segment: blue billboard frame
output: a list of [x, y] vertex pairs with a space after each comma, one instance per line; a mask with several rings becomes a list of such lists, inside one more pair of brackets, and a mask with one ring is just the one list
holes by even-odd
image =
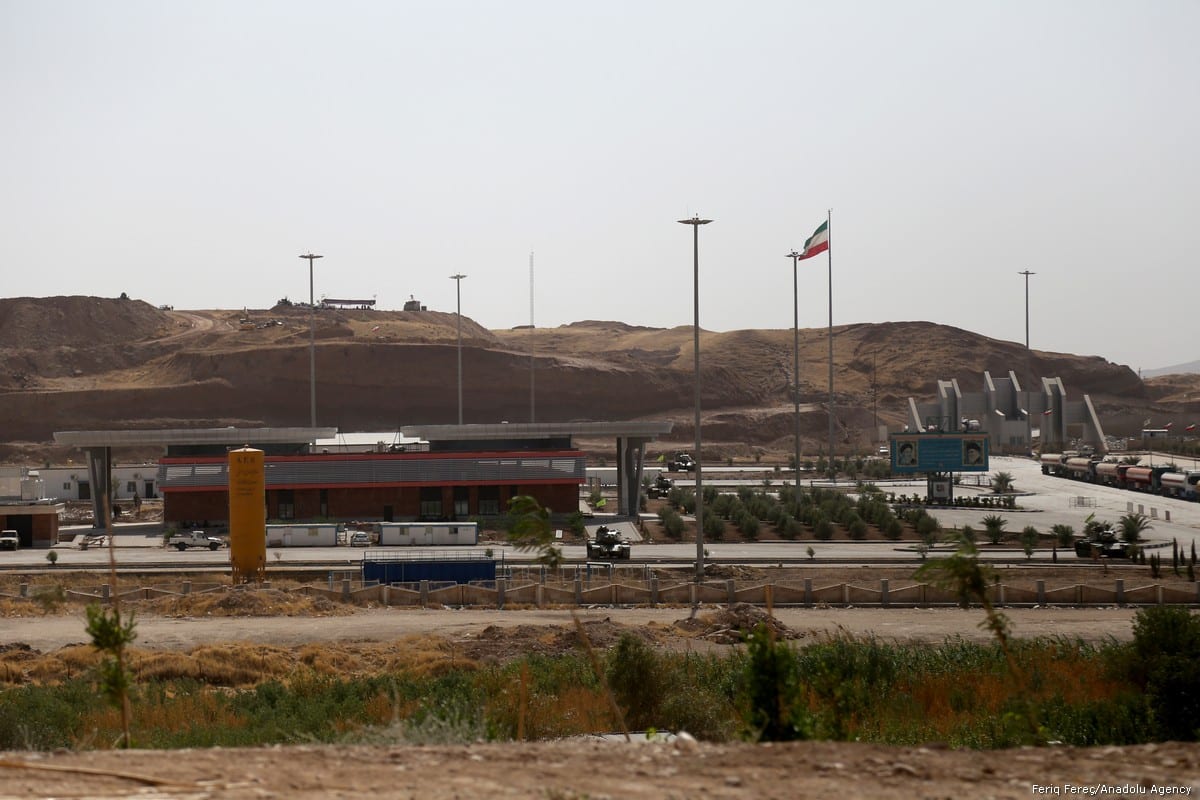
[[957, 434], [928, 433], [924, 434], [893, 434], [890, 438], [891, 469], [894, 474], [908, 474], [942, 472], [985, 472], [989, 470], [989, 437], [979, 434]]

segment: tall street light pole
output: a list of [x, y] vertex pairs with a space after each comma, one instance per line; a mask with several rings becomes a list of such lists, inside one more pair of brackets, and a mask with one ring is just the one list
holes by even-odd
[[457, 303], [456, 307], [457, 327], [457, 384], [458, 414], [458, 423], [461, 427], [463, 423], [462, 365], [461, 307], [461, 280], [468, 276], [459, 273], [449, 277], [456, 281], [456, 289]]
[[308, 260], [310, 276], [310, 426], [316, 429], [316, 402], [315, 379], [315, 309], [314, 294], [313, 261], [324, 257], [310, 252], [299, 256], [300, 258]]
[[1017, 273], [1025, 277], [1025, 343], [1027, 351], [1030, 349], [1029, 329], [1029, 276], [1037, 274], [1028, 270]]
[[698, 246], [698, 230], [700, 225], [708, 224], [713, 220], [703, 219], [696, 216], [690, 219], [678, 220], [679, 223], [693, 226], [694, 276], [694, 325], [693, 329], [694, 349], [694, 387], [695, 473], [696, 562], [696, 583], [702, 582], [704, 575], [702, 458], [701, 453], [701, 401], [699, 291]]
[[801, 441], [800, 424], [800, 416], [799, 357], [798, 315], [798, 261], [802, 255], [794, 250], [787, 255], [793, 260], [794, 318], [794, 358], [793, 381], [794, 411], [795, 443], [795, 484], [798, 489], [799, 483]]

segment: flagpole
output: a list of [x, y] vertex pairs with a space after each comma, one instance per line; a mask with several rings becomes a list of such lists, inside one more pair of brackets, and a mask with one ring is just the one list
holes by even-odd
[[793, 385], [794, 413], [795, 439], [795, 487], [799, 488], [801, 442], [800, 419], [799, 360], [798, 311], [798, 260], [802, 255], [794, 250], [787, 255], [793, 259], [794, 317], [794, 360]]
[[830, 469], [833, 469], [835, 435], [834, 426], [834, 379], [833, 356], [833, 328], [832, 321], [833, 305], [832, 282], [832, 247], [831, 224], [831, 208], [827, 212], [826, 232], [828, 243], [827, 247], [828, 279], [828, 301], [829, 307], [828, 340], [829, 400], [828, 406], [829, 414], [829, 457]]

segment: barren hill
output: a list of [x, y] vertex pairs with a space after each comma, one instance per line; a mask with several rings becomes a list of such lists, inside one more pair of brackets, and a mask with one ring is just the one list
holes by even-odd
[[[347, 431], [393, 429], [402, 424], [448, 423], [457, 420], [457, 319], [454, 313], [317, 309], [294, 306], [237, 312], [160, 310], [136, 300], [79, 297], [0, 299], [0, 428], [4, 442], [46, 443], [56, 430], [234, 425], [308, 425], [310, 320], [314, 320], [318, 424]], [[676, 420], [675, 436], [680, 443], [692, 439], [692, 328], [657, 329], [610, 321], [584, 321], [556, 328], [491, 331], [464, 317], [462, 324], [464, 422], [529, 421], [531, 379], [536, 421], [660, 418]], [[1130, 369], [1095, 357], [1035, 351], [1027, 357], [1023, 346], [924, 321], [842, 325], [834, 328], [835, 413], [845, 442], [866, 446], [875, 413], [882, 423], [899, 424], [907, 396], [930, 399], [938, 379], [957, 378], [965, 391], [979, 390], [984, 369], [1001, 376], [1013, 369], [1027, 386], [1040, 376], [1062, 376], [1071, 395], [1090, 393], [1107, 428], [1132, 430], [1145, 418], [1200, 414], [1195, 379], [1173, 375], [1144, 383]], [[789, 330], [702, 331], [701, 344], [705, 438], [735, 454], [776, 447], [791, 451], [793, 332]], [[800, 382], [803, 436], [814, 450], [827, 432], [828, 342], [826, 329], [800, 331]]]

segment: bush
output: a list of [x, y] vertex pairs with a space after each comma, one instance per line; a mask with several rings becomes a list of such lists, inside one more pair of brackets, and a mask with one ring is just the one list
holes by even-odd
[[673, 540], [678, 541], [682, 539], [685, 523], [681, 515], [676, 511], [669, 507], [663, 507], [658, 513], [659, 520], [667, 537]]
[[1200, 618], [1182, 606], [1155, 606], [1139, 610], [1134, 620], [1133, 633], [1133, 654], [1129, 669], [1131, 681], [1144, 690], [1154, 724], [1156, 737], [1162, 740], [1196, 741], [1200, 730]]
[[608, 682], [617, 703], [622, 709], [627, 727], [632, 730], [644, 730], [660, 724], [660, 706], [668, 688], [665, 684], [666, 676], [660, 666], [659, 658], [643, 639], [631, 633], [622, 633], [615, 649], [611, 652], [606, 672]]
[[720, 541], [723, 537], [725, 533], [725, 521], [720, 517], [715, 514], [705, 513], [703, 516], [703, 529], [705, 537], [712, 541]]

